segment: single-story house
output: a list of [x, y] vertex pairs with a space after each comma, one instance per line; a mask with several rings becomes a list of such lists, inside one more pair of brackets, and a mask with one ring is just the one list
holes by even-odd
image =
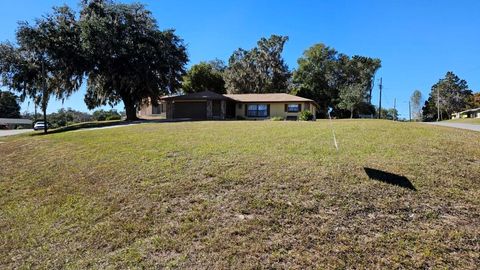
[[455, 113], [452, 114], [452, 119], [470, 118], [480, 118], [480, 108], [473, 108], [475, 109], [471, 109]]
[[142, 106], [139, 111], [139, 116], [148, 118], [158, 116], [162, 116], [168, 119], [192, 119], [197, 120], [232, 119], [248, 119], [257, 120], [278, 117], [289, 120], [297, 120], [300, 112], [308, 110], [315, 116], [318, 105], [313, 100], [284, 93], [250, 94], [219, 94], [209, 91], [201, 92], [183, 95], [161, 97], [157, 106], [151, 104]]
[[0, 118], [0, 129], [12, 129], [23, 128], [27, 129], [28, 128], [32, 128], [33, 121], [32, 123], [32, 121], [28, 119], [12, 118]]

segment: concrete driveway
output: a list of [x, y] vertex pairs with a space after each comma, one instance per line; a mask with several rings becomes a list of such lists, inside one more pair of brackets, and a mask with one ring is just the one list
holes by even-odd
[[10, 136], [25, 133], [34, 131], [30, 129], [21, 129], [19, 130], [0, 130], [0, 137]]
[[471, 124], [463, 123], [442, 122], [441, 122], [423, 122], [426, 124], [432, 125], [449, 127], [463, 129], [471, 130], [480, 132], [480, 125]]

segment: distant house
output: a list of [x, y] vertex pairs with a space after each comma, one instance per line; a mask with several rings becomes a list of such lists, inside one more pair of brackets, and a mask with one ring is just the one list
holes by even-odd
[[452, 114], [452, 119], [470, 118], [480, 118], [480, 106], [479, 108], [471, 109], [455, 113]]
[[223, 95], [208, 91], [176, 96], [161, 97], [156, 107], [151, 104], [143, 106], [139, 111], [139, 116], [149, 118], [149, 117], [162, 116], [168, 119], [191, 119], [198, 120], [231, 119], [247, 119], [258, 120], [279, 117], [289, 120], [297, 120], [300, 112], [306, 110], [311, 111], [315, 116], [317, 107], [318, 106], [313, 100], [283, 93], [253, 94], [229, 94]]
[[32, 128], [33, 121], [32, 123], [32, 121], [28, 119], [10, 118], [0, 118], [0, 129], [8, 129], [27, 128]]

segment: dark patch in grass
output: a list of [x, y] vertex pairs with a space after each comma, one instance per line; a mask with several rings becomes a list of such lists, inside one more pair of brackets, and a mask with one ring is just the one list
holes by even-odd
[[364, 167], [364, 169], [366, 173], [370, 179], [377, 180], [386, 183], [399, 186], [405, 188], [415, 191], [416, 191], [416, 189], [407, 177], [387, 172], [375, 169]]
[[[165, 119], [152, 119], [148, 120], [144, 119], [139, 119], [134, 121], [118, 120], [103, 121], [89, 122], [80, 123], [54, 129], [48, 130], [47, 134], [52, 134], [78, 130], [83, 129], [98, 128], [114, 126], [125, 125], [137, 124], [146, 123], [157, 123], [180, 122], [195, 122], [190, 119], [175, 119], [171, 120]], [[31, 136], [46, 135], [43, 131], [36, 133], [32, 133]]]

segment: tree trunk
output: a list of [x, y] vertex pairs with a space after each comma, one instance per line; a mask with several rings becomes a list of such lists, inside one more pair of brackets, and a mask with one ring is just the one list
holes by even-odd
[[47, 107], [45, 103], [42, 107], [43, 107], [43, 113], [44, 129], [44, 134], [48, 134], [47, 133], [48, 128], [47, 117], [46, 111]]
[[350, 119], [353, 119], [353, 110], [349, 111], [351, 112]]
[[126, 117], [126, 121], [133, 121], [138, 120], [136, 109], [134, 102], [133, 102], [127, 98], [123, 98], [124, 106], [125, 104]]
[[34, 122], [38, 121], [37, 120], [37, 104], [35, 100], [34, 101], [34, 105], [35, 103], [34, 110]]

